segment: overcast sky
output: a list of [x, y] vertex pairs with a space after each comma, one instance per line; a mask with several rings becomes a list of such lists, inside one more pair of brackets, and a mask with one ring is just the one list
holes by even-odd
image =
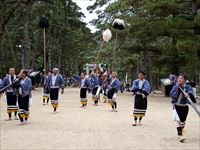
[[89, 1], [91, 0], [72, 0], [77, 3], [77, 5], [83, 10], [81, 10], [85, 15], [87, 17], [82, 20], [87, 23], [88, 23], [87, 27], [89, 27], [93, 33], [94, 32], [96, 31], [95, 27], [89, 24], [89, 22], [94, 19], [98, 17], [97, 16], [95, 13], [92, 13], [92, 14], [88, 12], [86, 8], [89, 6], [94, 4], [95, 0]]

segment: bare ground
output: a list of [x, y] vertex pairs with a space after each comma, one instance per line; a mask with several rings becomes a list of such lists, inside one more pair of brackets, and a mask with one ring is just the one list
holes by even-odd
[[67, 88], [64, 93], [60, 98], [60, 102], [59, 113], [55, 114], [52, 114], [51, 104], [43, 106], [42, 103], [42, 92], [40, 88], [33, 92], [33, 104], [30, 111], [30, 116], [29, 123], [24, 126], [17, 126], [18, 121], [3, 121], [7, 118], [5, 101], [1, 97], [0, 116], [0, 146], [1, 150], [19, 149], [22, 150], [26, 149], [37, 150], [54, 149], [52, 150], [65, 149], [117, 149], [121, 150], [128, 149], [157, 149], [161, 150], [172, 149], [179, 149], [184, 150], [189, 149], [193, 150], [200, 149], [200, 120], [191, 107], [187, 119], [185, 135], [187, 139], [187, 143], [182, 143], [178, 142], [176, 132], [176, 124], [172, 119], [172, 107], [169, 99], [162, 96], [155, 95], [149, 97], [148, 108], [146, 115], [143, 121], [143, 126], [139, 126], [135, 127], [131, 126], [132, 122], [132, 114], [133, 98], [130, 93], [118, 94], [118, 113], [110, 112], [110, 106], [101, 102], [99, 106], [93, 106], [90, 99], [87, 109], [81, 109], [79, 101], [79, 90], [75, 88]]

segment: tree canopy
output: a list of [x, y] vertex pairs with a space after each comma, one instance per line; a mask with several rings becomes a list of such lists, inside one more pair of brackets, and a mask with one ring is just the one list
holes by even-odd
[[[138, 70], [143, 70], [147, 73], [148, 79], [155, 83], [157, 79], [166, 77], [171, 73], [175, 74], [184, 73], [191, 79], [199, 80], [200, 68], [200, 31], [199, 21], [200, 15], [200, 1], [196, 0], [121, 0], [117, 0], [113, 2], [110, 0], [99, 0], [92, 6], [88, 7], [88, 10], [98, 12], [98, 19], [94, 20], [91, 22], [101, 30], [108, 28], [112, 28], [111, 25], [112, 21], [116, 18], [122, 18], [126, 23], [126, 29], [120, 33], [120, 36], [118, 40], [122, 42], [121, 46], [118, 49], [117, 68], [119, 72], [122, 68], [132, 76], [136, 74]], [[104, 11], [95, 11], [100, 7], [108, 2], [108, 1], [113, 3], [108, 5]]]
[[[98, 52], [102, 41], [102, 31], [108, 28], [112, 31], [113, 37], [111, 41], [103, 45], [98, 62], [107, 64], [111, 66], [114, 46], [116, 42], [115, 71], [119, 72], [120, 79], [124, 79], [126, 73], [131, 78], [135, 77], [139, 70], [144, 70], [147, 74], [147, 78], [152, 84], [156, 86], [160, 78], [166, 77], [171, 73], [175, 74], [184, 73], [191, 79], [200, 82], [200, 0], [96, 0], [95, 3], [87, 8], [89, 12], [94, 12], [98, 15], [98, 19], [91, 20], [91, 24], [98, 28], [97, 33], [91, 33], [82, 19], [84, 16], [77, 4], [71, 0], [60, 1], [46, 0], [2, 0], [0, 4], [0, 74], [5, 73], [6, 69], [11, 66], [18, 69], [25, 68], [39, 69], [43, 68], [43, 30], [39, 28], [39, 21], [42, 16], [47, 17], [50, 25], [46, 30], [47, 63], [48, 69], [55, 67], [59, 67], [64, 76], [69, 76], [75, 73], [80, 73], [85, 63], [93, 63]], [[118, 31], [112, 27], [112, 22], [117, 18], [124, 19], [126, 26], [124, 30]], [[99, 9], [104, 6], [105, 10]], [[118, 36], [115, 42], [116, 33]]]
[[[80, 12], [80, 8], [78, 7], [76, 3], [71, 0], [63, 1], [55, 1], [47, 0], [43, 1], [37, 0], [26, 0], [20, 1], [6, 0], [1, 2], [1, 28], [1, 40], [0, 53], [1, 51], [0, 60], [0, 74], [5, 73], [8, 67], [12, 66], [18, 69], [23, 68], [31, 68], [36, 70], [42, 68], [43, 68], [43, 30], [39, 26], [39, 21], [42, 16], [45, 16], [48, 20], [50, 25], [46, 30], [46, 41], [47, 57], [48, 69], [51, 69], [53, 67], [58, 67], [64, 75], [69, 75], [73, 72], [78, 72], [82, 69], [82, 65], [88, 61], [87, 55], [88, 51], [91, 51], [96, 45], [95, 37], [86, 26], [86, 24], [82, 20], [84, 14]], [[5, 22], [4, 20], [7, 16], [9, 21]], [[7, 14], [12, 10], [12, 15]]]

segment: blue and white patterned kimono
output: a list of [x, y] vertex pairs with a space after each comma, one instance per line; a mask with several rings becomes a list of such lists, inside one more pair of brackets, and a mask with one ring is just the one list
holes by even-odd
[[146, 111], [147, 107], [147, 97], [150, 93], [150, 85], [148, 81], [146, 80], [142, 80], [136, 79], [138, 80], [134, 80], [133, 82], [131, 91], [133, 92], [135, 96], [134, 105], [133, 115], [135, 118], [136, 120], [139, 116], [140, 120], [143, 116], [145, 116]]
[[22, 122], [23, 122], [25, 118], [27, 120], [29, 116], [29, 107], [31, 94], [32, 88], [32, 82], [30, 78], [28, 77], [26, 77], [26, 78], [20, 81], [20, 85], [19, 90], [18, 98], [19, 114], [18, 112], [21, 123]]
[[179, 89], [181, 88], [184, 92], [188, 93], [191, 98], [191, 101], [192, 99], [193, 103], [196, 103], [196, 98], [195, 100], [194, 95], [192, 87], [189, 85], [185, 84], [182, 86], [180, 86], [177, 82], [177, 84], [173, 86], [172, 90], [170, 92], [170, 96], [172, 99], [173, 108], [174, 114], [173, 113], [174, 117], [173, 115], [175, 121], [179, 122], [182, 128], [184, 128], [188, 113], [189, 109], [188, 105], [189, 103], [183, 92]]
[[89, 89], [91, 85], [91, 82], [90, 81], [86, 76], [83, 80], [80, 76], [74, 75], [73, 76], [73, 77], [76, 81], [77, 82], [79, 83], [80, 89], [80, 104], [81, 102], [82, 106], [86, 106], [87, 104], [87, 89]]
[[17, 93], [13, 86], [13, 83], [16, 78], [15, 74], [12, 78], [10, 75], [8, 75], [3, 79], [2, 84], [2, 89], [5, 88], [5, 90], [4, 90], [6, 95], [7, 107], [7, 112], [9, 113], [13, 112], [17, 112], [18, 109], [17, 104]]
[[50, 91], [50, 97], [51, 103], [53, 107], [54, 108], [55, 108], [59, 107], [58, 103], [59, 95], [59, 91], [60, 89], [64, 89], [64, 80], [61, 74], [60, 75], [59, 73], [55, 75], [53, 74], [48, 77], [46, 85]]
[[93, 74], [92, 74], [90, 79], [92, 88], [92, 97], [94, 101], [95, 104], [97, 104], [99, 99], [100, 99], [100, 90], [101, 90], [99, 78]]
[[116, 95], [118, 91], [119, 89], [120, 91], [120, 86], [121, 86], [120, 82], [117, 78], [113, 79], [111, 77], [110, 82], [110, 83], [107, 88], [108, 88], [107, 99], [108, 97], [108, 103], [110, 103], [110, 104], [116, 101]]

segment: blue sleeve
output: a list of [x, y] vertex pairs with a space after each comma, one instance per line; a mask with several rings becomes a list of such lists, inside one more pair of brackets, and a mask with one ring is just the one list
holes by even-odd
[[91, 77], [90, 80], [91, 84], [94, 80], [93, 77]]
[[120, 91], [120, 81], [119, 80], [115, 80], [112, 86], [112, 89], [114, 89], [114, 92], [117, 93], [118, 91], [119, 89]]
[[90, 80], [88, 79], [86, 79], [86, 84], [87, 88], [90, 88], [91, 84]]
[[90, 85], [91, 89], [95, 84], [94, 79], [92, 76], [89, 80], [90, 81]]
[[64, 80], [62, 76], [63, 75], [59, 75], [59, 86], [61, 89], [64, 85]]
[[30, 78], [29, 82], [30, 88], [29, 89], [31, 93], [32, 90], [32, 80]]
[[120, 90], [120, 85], [121, 85], [119, 80], [118, 79], [114, 87], [115, 89]]
[[146, 96], [150, 94], [150, 85], [148, 81], [145, 81], [143, 89], [143, 91]]
[[3, 81], [4, 80], [0, 79], [0, 90], [3, 86]]
[[171, 91], [170, 92], [170, 96], [172, 99], [172, 103], [176, 102], [178, 98], [177, 95], [177, 85], [174, 85]]
[[45, 82], [44, 83], [45, 86], [48, 86], [49, 78], [52, 76], [48, 75], [46, 75], [48, 76], [43, 78], [45, 79], [46, 78]]
[[50, 84], [51, 76], [48, 76], [48, 78], [46, 82], [46, 87], [50, 88]]
[[139, 90], [137, 84], [137, 80], [134, 80], [132, 84], [132, 86], [131, 91], [135, 93], [136, 92]]
[[[194, 96], [194, 92], [191, 86], [188, 85], [186, 91], [189, 95], [189, 96], [193, 103], [196, 103], [197, 102], [195, 97]], [[189, 100], [188, 103], [190, 104]]]
[[192, 94], [194, 97], [194, 92], [191, 86], [188, 85], [186, 91], [188, 93]]
[[77, 75], [73, 74], [73, 76], [72, 77], [75, 82], [79, 82], [80, 84], [81, 78], [81, 77]]
[[3, 78], [2, 83], [2, 87], [6, 86], [5, 85], [5, 78]]
[[2, 82], [2, 86], [5, 87], [7, 86], [7, 77], [5, 77]]
[[23, 96], [25, 96], [29, 94], [30, 94], [30, 93], [32, 89], [32, 84], [31, 79], [27, 79], [22, 85], [21, 83], [21, 87], [23, 92]]
[[96, 78], [92, 73], [90, 81], [93, 82], [95, 82]]

